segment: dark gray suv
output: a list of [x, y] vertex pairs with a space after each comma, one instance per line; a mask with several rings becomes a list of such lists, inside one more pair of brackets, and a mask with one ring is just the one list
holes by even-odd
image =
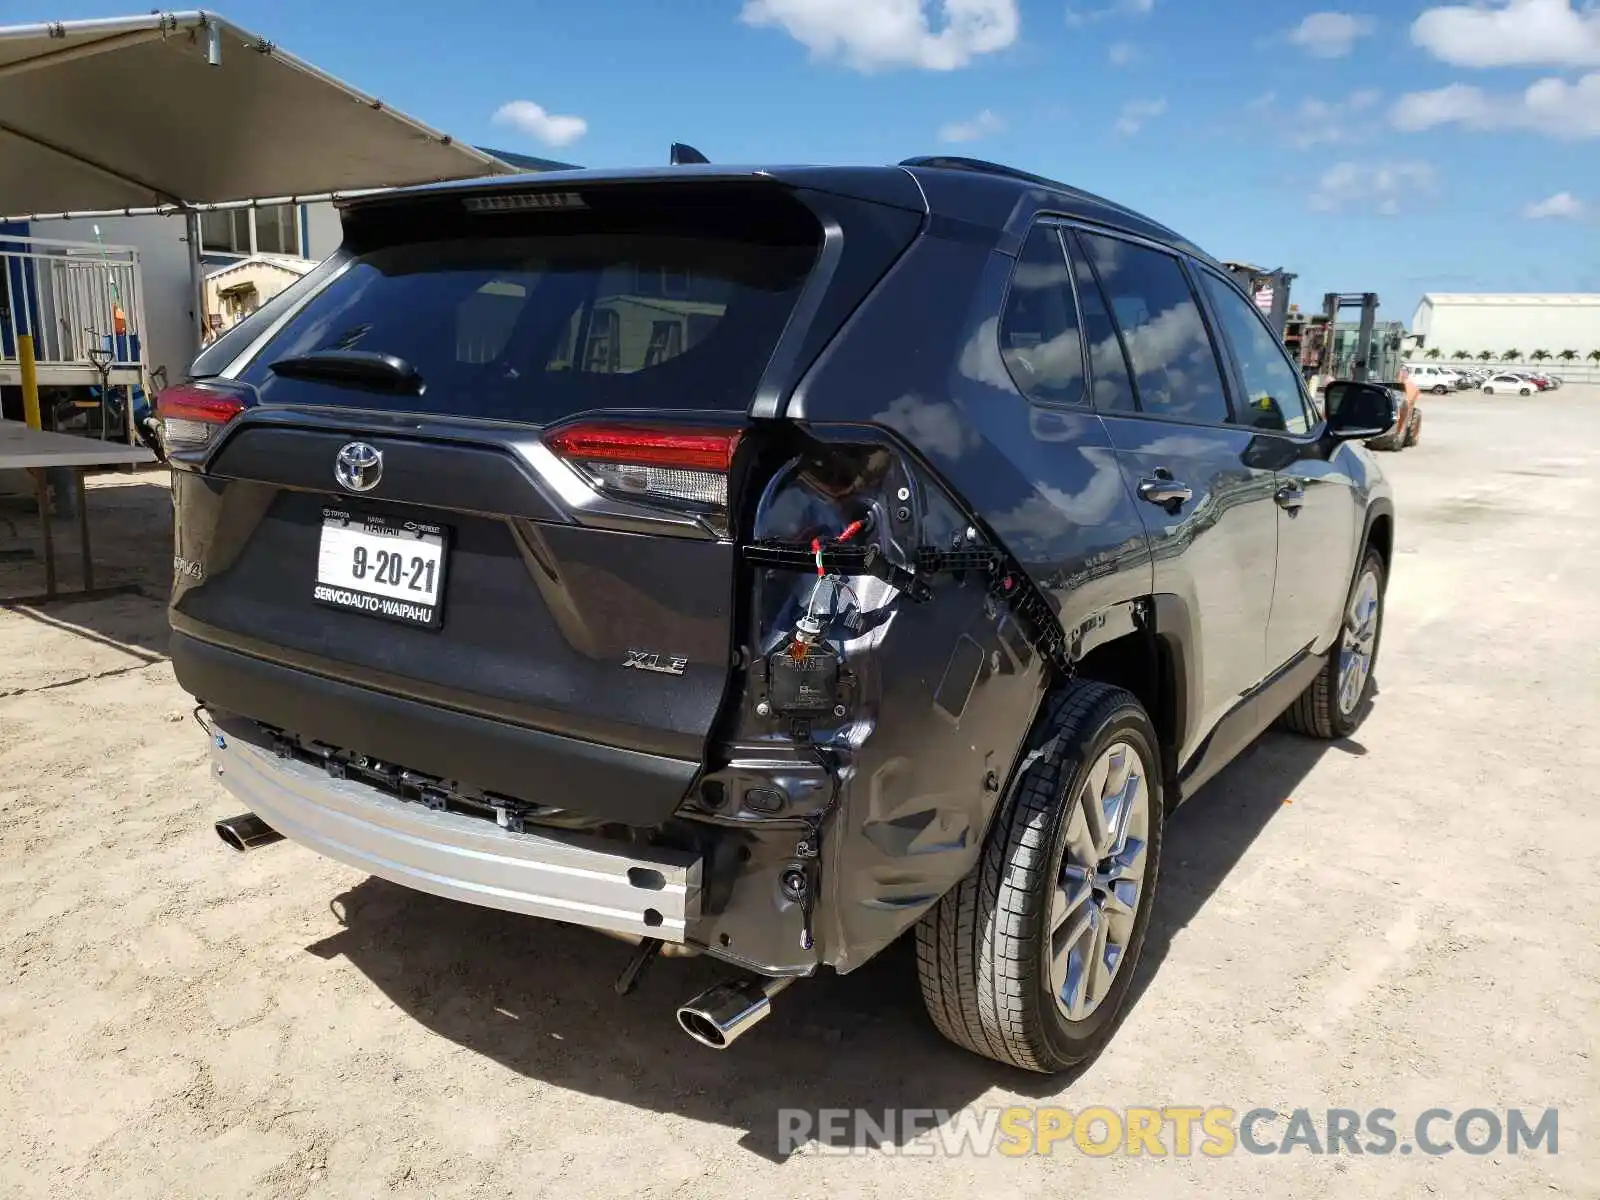
[[1220, 265], [1166, 227], [1068, 186], [971, 159], [918, 159], [885, 169], [675, 167], [504, 178], [375, 194], [346, 205], [342, 250], [215, 344], [159, 403], [177, 510], [172, 662], [211, 731], [217, 780], [253, 812], [218, 829], [240, 848], [284, 837], [373, 874], [445, 897], [628, 935], [640, 943], [632, 973], [669, 942], [745, 970], [679, 1010], [688, 1034], [723, 1047], [761, 1018], [783, 985], [827, 967], [846, 973], [913, 930], [926, 1005], [942, 1033], [979, 1054], [1044, 1072], [1080, 1063], [1106, 1042], [1126, 998], [1156, 890], [1164, 817], [1275, 720], [1324, 739], [1353, 731], [1369, 697], [1393, 538], [1391, 497], [1363, 443], [1394, 421], [1384, 389], [1338, 383], [1323, 416], [1260, 314]]

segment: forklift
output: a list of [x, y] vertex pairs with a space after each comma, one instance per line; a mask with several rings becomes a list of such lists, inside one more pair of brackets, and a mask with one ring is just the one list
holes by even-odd
[[[1328, 330], [1318, 349], [1315, 373], [1325, 378], [1340, 377], [1343, 365], [1349, 364], [1348, 378], [1358, 382], [1366, 382], [1375, 375], [1382, 376], [1380, 347], [1373, 341], [1379, 299], [1376, 293], [1327, 293], [1324, 298], [1323, 318]], [[1340, 311], [1348, 308], [1359, 308], [1360, 316], [1354, 343], [1348, 356], [1342, 353], [1338, 327]]]
[[[1336, 379], [1378, 383], [1398, 390], [1397, 377], [1405, 328], [1398, 322], [1388, 322], [1380, 331], [1375, 320], [1379, 302], [1377, 293], [1326, 293], [1322, 315], [1313, 319], [1315, 326], [1303, 340], [1306, 348], [1301, 362], [1311, 361], [1315, 374], [1325, 382]], [[1415, 443], [1420, 433], [1420, 414], [1402, 400], [1398, 407], [1395, 428], [1366, 443], [1372, 449], [1397, 451]], [[1338, 318], [1342, 309], [1359, 308], [1360, 315], [1351, 339], [1348, 322], [1342, 330]]]

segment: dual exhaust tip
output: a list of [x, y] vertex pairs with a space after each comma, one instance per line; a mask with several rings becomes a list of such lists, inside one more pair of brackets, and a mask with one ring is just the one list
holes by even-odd
[[[678, 1008], [676, 1016], [681, 1029], [697, 1042], [712, 1049], [724, 1050], [771, 1014], [771, 1000], [793, 983], [794, 977], [748, 977], [717, 983]], [[215, 829], [220, 839], [237, 853], [255, 850], [283, 840], [283, 836], [251, 812], [216, 822]]]

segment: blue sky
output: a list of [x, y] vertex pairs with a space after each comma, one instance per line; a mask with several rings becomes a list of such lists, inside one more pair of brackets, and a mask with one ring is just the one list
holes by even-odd
[[[1299, 271], [1294, 300], [1315, 309], [1324, 290], [1379, 292], [1385, 318], [1408, 320], [1423, 290], [1600, 291], [1600, 9], [1593, 0], [1476, 0], [1469, 6], [1391, 0], [1274, 4], [1250, 0], [925, 0], [525, 0], [514, 6], [483, 0], [390, 0], [382, 6], [319, 0], [233, 0], [224, 15], [430, 124], [472, 141], [597, 166], [663, 162], [671, 140], [689, 140], [717, 161], [879, 163], [939, 151], [996, 159], [1095, 190], [1165, 221], [1219, 256]], [[139, 11], [139, 6], [51, 2], [48, 11], [0, 0], [0, 24]]]

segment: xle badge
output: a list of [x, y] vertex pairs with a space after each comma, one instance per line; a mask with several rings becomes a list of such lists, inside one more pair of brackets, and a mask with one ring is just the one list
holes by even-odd
[[666, 656], [653, 652], [629, 649], [624, 664], [624, 668], [678, 676], [682, 676], [686, 672], [687, 658]]

